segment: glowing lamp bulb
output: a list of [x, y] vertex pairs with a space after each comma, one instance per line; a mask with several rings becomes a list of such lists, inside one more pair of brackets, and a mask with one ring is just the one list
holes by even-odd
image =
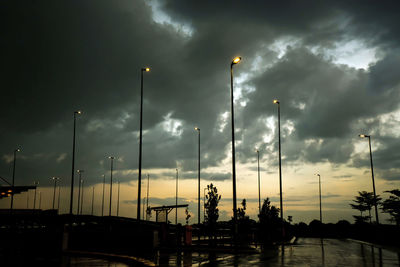
[[235, 57], [232, 62], [234, 64], [236, 64], [240, 62], [241, 61], [241, 57]]

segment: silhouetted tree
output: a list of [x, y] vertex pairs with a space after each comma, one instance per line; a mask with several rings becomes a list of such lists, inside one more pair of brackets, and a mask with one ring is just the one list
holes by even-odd
[[205, 221], [210, 237], [214, 236], [216, 228], [218, 217], [219, 219], [219, 213], [218, 204], [222, 196], [218, 194], [218, 191], [216, 187], [211, 183], [210, 185], [207, 185], [207, 188], [208, 192], [206, 196], [206, 201], [205, 205], [206, 213]]
[[[350, 204], [351, 207], [360, 211], [361, 215], [359, 216], [352, 216], [356, 219], [356, 223], [364, 222], [369, 219], [369, 220], [371, 224], [371, 210], [374, 205], [380, 203], [381, 198], [377, 195], [376, 200], [374, 197], [373, 192], [360, 191], [362, 192], [358, 192], [360, 196], [356, 196], [354, 202], [357, 204]], [[369, 216], [364, 216], [361, 214], [365, 211], [369, 211]]]
[[388, 199], [384, 200], [381, 204], [383, 212], [388, 213], [390, 214], [391, 218], [390, 220], [396, 222], [397, 227], [398, 226], [400, 225], [400, 191], [399, 189], [395, 189], [390, 191], [384, 191], [391, 194]]
[[274, 206], [272, 206], [269, 200], [269, 198], [265, 199], [263, 204], [259, 215], [258, 215], [260, 222], [260, 230], [263, 240], [269, 242], [267, 241], [272, 241], [277, 239], [280, 234], [280, 233], [279, 229], [281, 225], [281, 221], [279, 217], [279, 212], [280, 210]]
[[246, 216], [246, 199], [243, 199], [241, 203], [242, 207], [237, 209], [238, 227], [239, 237], [241, 242], [245, 242], [251, 239], [251, 232], [252, 224], [256, 224], [254, 220], [250, 220], [249, 216]]
[[237, 217], [239, 221], [241, 220], [245, 220], [249, 218], [250, 217], [245, 215], [246, 207], [246, 199], [243, 199], [241, 203], [242, 207], [243, 208], [238, 208], [237, 215]]

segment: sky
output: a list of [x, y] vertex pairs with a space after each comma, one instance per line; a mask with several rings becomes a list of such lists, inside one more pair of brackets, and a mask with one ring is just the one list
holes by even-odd
[[[82, 110], [83, 114], [77, 117], [75, 170], [84, 169], [84, 213], [91, 213], [92, 191], [94, 187], [94, 215], [101, 215], [102, 181], [105, 174], [105, 215], [109, 212], [110, 155], [115, 157], [113, 176], [114, 182], [120, 181], [120, 215], [136, 218], [138, 181], [140, 89], [140, 69], [149, 66], [152, 71], [144, 73], [142, 198], [146, 196], [147, 177], [149, 173], [149, 206], [171, 205], [175, 203], [176, 168], [179, 176], [179, 204], [189, 204], [190, 223], [197, 222], [197, 133], [193, 127], [201, 128], [201, 197], [208, 184], [214, 183], [222, 197], [220, 204], [220, 220], [229, 220], [232, 215], [232, 177], [230, 91], [230, 63], [235, 56], [242, 56], [242, 61], [233, 67], [234, 79], [237, 199], [238, 205], [244, 197], [247, 201], [247, 214], [253, 219], [257, 219], [258, 205], [257, 160], [256, 148], [260, 153], [261, 199], [270, 198], [273, 205], [279, 206], [277, 106], [271, 101], [278, 98], [281, 104], [282, 176], [284, 217], [293, 216], [293, 222], [309, 222], [319, 217], [318, 179], [316, 173], [321, 174], [323, 221], [335, 223], [342, 218], [354, 222], [352, 215], [359, 215], [349, 205], [359, 191], [372, 191], [368, 140], [359, 138], [359, 134], [371, 134], [376, 190], [384, 199], [389, 195], [383, 191], [400, 188], [400, 146], [399, 139], [400, 121], [400, 25], [397, 1], [299, 1], [195, 1], [179, 0], [61, 1], [5, 0], [0, 11], [1, 91], [0, 176], [11, 181], [13, 166], [13, 151], [18, 147], [15, 178], [16, 185], [31, 185], [38, 180], [42, 209], [51, 208], [53, 195], [52, 177], [60, 177], [60, 213], [68, 212], [71, 178], [73, 118], [74, 111]], [[32, 190], [15, 197], [15, 208], [34, 207]], [[112, 214], [116, 214], [118, 185], [113, 183]], [[0, 208], [8, 208], [10, 199], [1, 199]], [[178, 211], [179, 222], [184, 223], [184, 209]], [[385, 223], [389, 216], [380, 213]]]

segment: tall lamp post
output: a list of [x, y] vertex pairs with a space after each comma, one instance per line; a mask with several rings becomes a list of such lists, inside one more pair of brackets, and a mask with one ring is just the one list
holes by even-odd
[[74, 170], [75, 158], [75, 144], [76, 122], [76, 117], [77, 113], [79, 115], [83, 113], [80, 111], [74, 111], [74, 115], [73, 130], [73, 140], [72, 159], [72, 169], [71, 180], [70, 199], [70, 205], [69, 214], [72, 215], [73, 213], [73, 200], [74, 182], [74, 176], [75, 168]]
[[376, 221], [378, 225], [379, 223], [378, 210], [376, 198], [375, 182], [374, 179], [373, 162], [372, 154], [371, 143], [371, 137], [370, 135], [360, 134], [359, 137], [364, 138], [368, 138], [369, 143], [370, 159], [371, 172], [372, 178], [373, 189], [375, 204], [374, 202], [375, 209]]
[[85, 170], [77, 170], [78, 175], [79, 173], [78, 188], [78, 198], [77, 205], [78, 203], [77, 208], [77, 214], [78, 216], [80, 212], [80, 208], [81, 200], [80, 202], [81, 196], [81, 190], [82, 178], [81, 176], [84, 171]]
[[282, 192], [282, 180], [281, 161], [281, 144], [280, 125], [280, 101], [279, 101], [275, 99], [272, 103], [277, 104], [278, 108], [278, 133], [279, 157], [279, 176], [280, 194], [280, 211], [282, 227], [282, 238], [284, 238], [284, 222], [283, 211]]
[[[176, 205], [177, 207], [178, 203], [178, 169], [176, 169]], [[175, 224], [177, 224], [177, 218], [178, 208], [176, 207], [175, 210], [176, 210], [175, 219]]]
[[320, 174], [314, 174], [318, 176], [319, 180], [319, 196], [320, 212], [320, 221], [322, 224], [322, 208], [321, 193], [321, 179]]
[[[146, 213], [148, 209], [149, 197], [149, 174], [147, 174], [147, 190], [146, 203], [147, 201], [146, 206]], [[147, 214], [146, 216], [146, 221], [147, 219]]]
[[139, 145], [139, 157], [138, 178], [138, 189], [137, 210], [137, 220], [140, 220], [141, 200], [141, 180], [142, 160], [142, 128], [143, 108], [143, 73], [145, 72], [149, 72], [151, 68], [147, 67], [145, 68], [141, 68], [141, 90], [140, 111], [140, 124]]
[[58, 189], [58, 200], [57, 209], [59, 213], [60, 207], [60, 201], [61, 191], [61, 187], [59, 184]]
[[259, 157], [259, 151], [260, 150], [256, 149], [257, 157], [258, 168], [257, 166], [258, 174], [258, 190], [259, 206], [259, 214], [261, 211], [261, 206], [260, 191], [260, 172]]
[[205, 188], [203, 189], [204, 197], [204, 201], [203, 210], [204, 208], [203, 215], [203, 223], [205, 224], [206, 209], [206, 192], [207, 188]]
[[56, 187], [57, 181], [61, 178], [56, 177], [53, 177], [50, 179], [54, 181], [53, 198], [53, 202], [52, 207], [53, 211], [55, 207], [55, 199], [56, 191]]
[[232, 61], [230, 65], [231, 87], [231, 115], [232, 137], [232, 171], [233, 193], [233, 211], [234, 237], [234, 241], [236, 244], [237, 238], [237, 231], [238, 233], [237, 224], [237, 213], [236, 192], [236, 177], [235, 156], [235, 140], [234, 113], [234, 104], [233, 83], [233, 66], [241, 61], [241, 57], [237, 57], [232, 60]]
[[84, 200], [84, 180], [82, 180], [81, 183], [82, 183], [81, 188], [82, 193], [81, 196], [81, 200], [80, 211], [80, 215], [82, 215], [83, 206]]
[[38, 181], [34, 181], [34, 183], [33, 183], [35, 187], [34, 192], [34, 205], [33, 209], [37, 208], [36, 207], [36, 199], [37, 185], [40, 183]]
[[113, 172], [113, 160], [116, 158], [112, 156], [107, 157], [109, 158], [111, 162], [110, 163], [110, 199], [109, 212], [109, 216], [111, 216], [112, 206], [112, 188], [113, 180], [112, 182]]
[[38, 207], [40, 211], [41, 207], [41, 193], [39, 190], [39, 207]]
[[22, 151], [18, 148], [14, 150], [13, 159], [13, 170], [12, 181], [12, 185], [11, 202], [10, 207], [11, 211], [13, 209], [14, 191], [15, 179], [16, 163], [16, 153]]
[[101, 216], [105, 215], [104, 214], [104, 202], [105, 186], [105, 176], [103, 173], [103, 184], [102, 199], [102, 207]]
[[117, 204], [117, 218], [119, 215], [119, 211], [120, 197], [120, 181], [118, 181], [118, 189]]
[[[198, 223], [200, 226], [200, 216], [201, 218], [200, 209], [200, 203], [201, 199], [200, 194], [200, 146], [201, 148], [200, 144], [201, 136], [200, 128], [196, 127], [195, 128], [195, 129], [198, 133]], [[200, 231], [199, 233], [199, 241], [200, 239]]]
[[95, 188], [93, 185], [92, 190], [92, 201], [91, 205], [92, 204], [91, 210], [91, 214], [93, 217], [94, 209], [94, 194]]

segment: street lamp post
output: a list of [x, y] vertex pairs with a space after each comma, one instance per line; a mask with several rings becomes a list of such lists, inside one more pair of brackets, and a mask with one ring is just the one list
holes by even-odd
[[70, 205], [69, 214], [72, 215], [73, 213], [73, 200], [74, 182], [74, 176], [75, 168], [74, 170], [75, 158], [75, 142], [76, 124], [76, 117], [77, 113], [79, 115], [83, 113], [80, 111], [74, 111], [74, 115], [73, 132], [73, 142], [72, 161], [72, 171], [71, 180], [70, 199]]
[[41, 193], [39, 190], [39, 211], [41, 208]]
[[27, 203], [26, 208], [29, 209], [29, 189], [27, 192]]
[[176, 169], [176, 206], [175, 211], [176, 209], [175, 220], [175, 224], [177, 224], [177, 219], [178, 207], [177, 209], [178, 201], [178, 169]]
[[[200, 203], [201, 199], [200, 194], [200, 146], [201, 148], [200, 144], [201, 136], [200, 128], [196, 127], [195, 128], [195, 129], [198, 133], [198, 223], [200, 226], [200, 216], [201, 218], [200, 209]], [[200, 239], [200, 231], [199, 233], [199, 241]]]
[[378, 225], [379, 223], [378, 210], [376, 198], [375, 182], [374, 179], [373, 162], [372, 154], [371, 141], [371, 137], [370, 135], [360, 134], [359, 136], [362, 138], [368, 138], [369, 143], [370, 159], [371, 172], [372, 178], [373, 189], [375, 204], [374, 202], [375, 209], [376, 221]]
[[119, 215], [119, 211], [120, 197], [120, 181], [118, 181], [118, 189], [117, 204], [117, 218]]
[[281, 144], [280, 125], [280, 101], [276, 100], [273, 100], [273, 103], [278, 105], [278, 133], [279, 157], [279, 176], [280, 194], [280, 211], [282, 227], [282, 238], [284, 238], [284, 223], [283, 210], [282, 191], [282, 180], [281, 161]]
[[57, 209], [59, 213], [60, 207], [60, 201], [61, 191], [61, 187], [59, 184], [58, 189], [58, 202]]
[[320, 221], [322, 224], [322, 208], [321, 193], [321, 179], [320, 174], [315, 174], [318, 176], [319, 180], [319, 196], [320, 212]]
[[259, 214], [261, 211], [261, 207], [260, 192], [260, 172], [259, 157], [259, 151], [257, 148], [256, 152], [257, 154], [257, 159], [258, 165], [257, 169], [258, 171], [258, 190], [259, 206]]
[[[147, 174], [147, 190], [146, 203], [147, 201], [146, 206], [146, 212], [147, 212], [149, 205], [148, 207], [149, 199], [149, 174]], [[146, 215], [146, 221], [147, 219], [147, 213]]]
[[102, 207], [101, 216], [105, 215], [104, 214], [104, 202], [105, 186], [105, 176], [103, 173], [103, 184], [102, 199]]
[[93, 185], [92, 192], [92, 201], [91, 214], [93, 217], [94, 207], [94, 192], [95, 188]]
[[84, 198], [84, 180], [80, 181], [82, 182], [81, 191], [82, 189], [81, 200], [80, 211], [80, 215], [82, 215], [83, 206], [84, 200], [83, 202]]
[[203, 189], [204, 197], [204, 201], [203, 210], [204, 208], [203, 213], [203, 223], [205, 224], [206, 209], [206, 195], [205, 191], [208, 189], [206, 188]]
[[78, 174], [79, 174], [78, 189], [78, 193], [77, 210], [77, 215], [79, 215], [80, 211], [80, 206], [81, 200], [80, 202], [81, 194], [81, 188], [82, 180], [81, 176], [84, 171], [85, 170], [77, 170]]
[[40, 183], [38, 181], [34, 181], [34, 187], [35, 185], [34, 194], [34, 205], [33, 209], [37, 208], [36, 207], [36, 199], [37, 185]]
[[142, 160], [142, 128], [143, 108], [143, 73], [145, 72], [149, 72], [151, 68], [145, 67], [147, 68], [141, 68], [141, 91], [140, 110], [140, 125], [139, 144], [139, 158], [138, 177], [138, 190], [137, 209], [137, 220], [140, 220], [140, 212], [141, 208], [140, 204], [141, 200], [141, 180]]
[[233, 66], [241, 61], [241, 57], [237, 57], [232, 60], [232, 61], [230, 65], [231, 87], [231, 117], [232, 139], [232, 172], [233, 194], [233, 214], [234, 236], [234, 241], [236, 244], [237, 238], [237, 231], [238, 233], [237, 224], [237, 213], [236, 192], [236, 177], [235, 156], [235, 140], [234, 113], [234, 104], [233, 83]]
[[18, 148], [14, 150], [13, 165], [13, 170], [12, 181], [12, 185], [11, 202], [10, 207], [11, 211], [13, 209], [14, 195], [15, 191], [14, 193], [15, 178], [16, 164], [16, 153], [22, 151]]
[[53, 211], [55, 207], [55, 199], [56, 191], [56, 187], [57, 181], [60, 179], [57, 177], [53, 177], [50, 179], [54, 181], [53, 197], [53, 202], [52, 207]]
[[107, 157], [109, 158], [111, 162], [110, 163], [110, 199], [109, 212], [109, 216], [111, 216], [112, 206], [112, 188], [113, 180], [112, 182], [113, 170], [113, 162], [115, 157], [111, 156]]

